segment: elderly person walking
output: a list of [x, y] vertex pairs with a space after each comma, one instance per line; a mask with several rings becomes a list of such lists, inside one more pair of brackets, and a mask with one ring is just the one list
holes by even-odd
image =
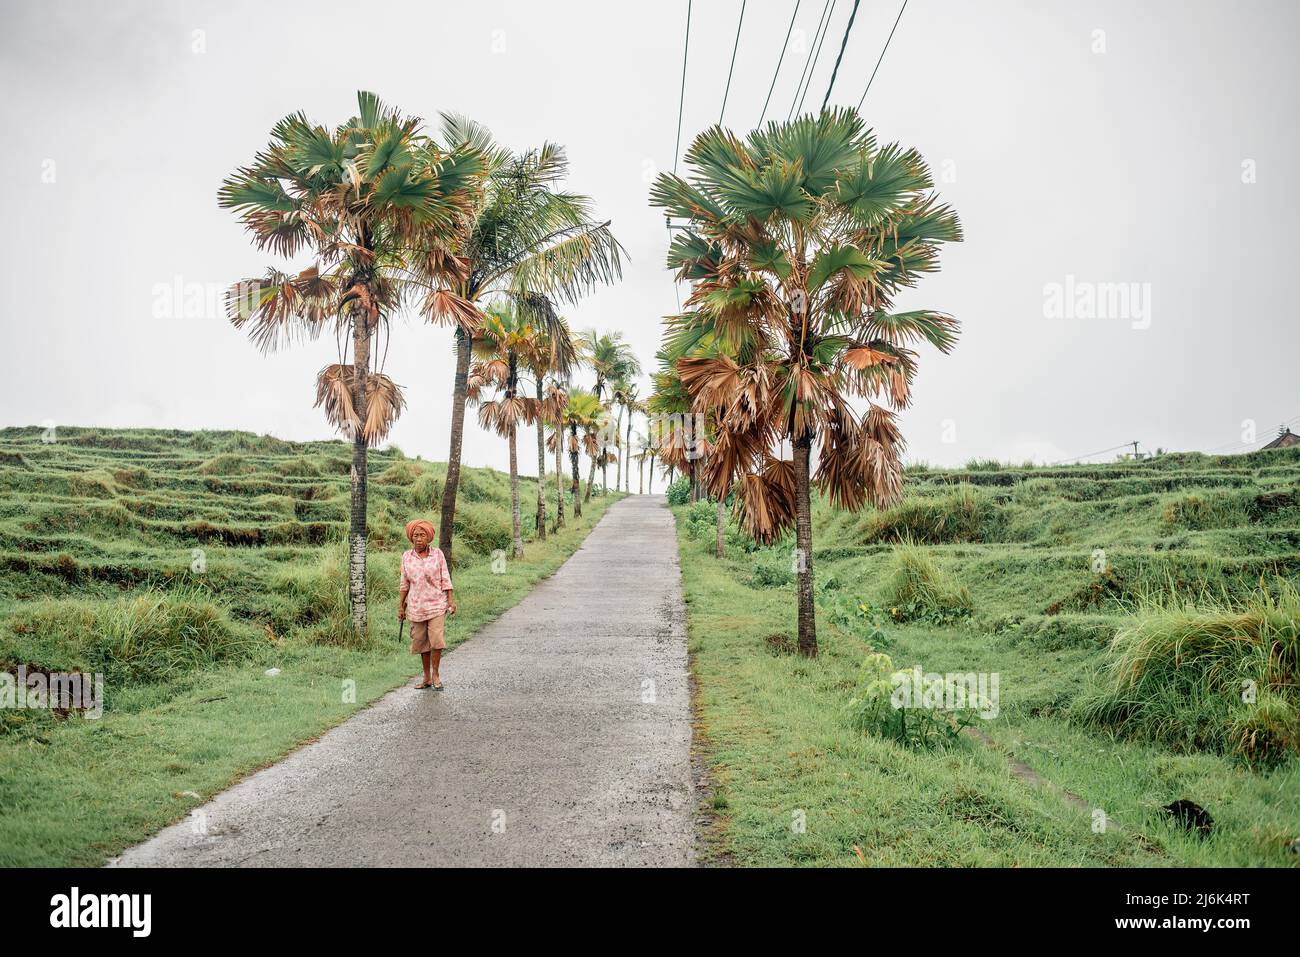
[[397, 614], [399, 621], [409, 618], [411, 622], [411, 653], [421, 655], [424, 676], [416, 689], [442, 688], [439, 672], [441, 654], [445, 647], [444, 622], [446, 614], [456, 614], [452, 582], [445, 558], [439, 549], [431, 545], [435, 532], [433, 523], [418, 518], [406, 524], [406, 534], [413, 546], [402, 555]]

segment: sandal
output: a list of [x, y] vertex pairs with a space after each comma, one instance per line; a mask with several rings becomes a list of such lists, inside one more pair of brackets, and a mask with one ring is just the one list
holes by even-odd
[[424, 690], [435, 686], [431, 683], [427, 682], [422, 682], [415, 686], [415, 690]]
[[443, 690], [443, 686], [440, 681], [436, 681], [431, 685], [434, 689], [439, 691]]

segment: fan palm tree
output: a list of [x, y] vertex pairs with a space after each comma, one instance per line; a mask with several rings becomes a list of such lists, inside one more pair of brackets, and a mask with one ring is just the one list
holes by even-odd
[[[897, 294], [937, 268], [940, 246], [962, 238], [954, 210], [937, 202], [930, 173], [919, 153], [893, 144], [881, 147], [854, 110], [839, 109], [757, 129], [743, 140], [717, 126], [699, 135], [686, 155], [690, 179], [663, 173], [652, 186], [652, 202], [687, 225], [670, 246], [668, 266], [693, 285], [685, 313], [670, 320], [670, 353], [694, 409], [710, 414], [717, 426], [704, 480], [719, 497], [735, 484], [738, 516], [746, 532], [767, 543], [793, 527], [796, 539], [799, 651], [816, 654], [810, 488], [815, 485], [835, 507], [851, 510], [897, 501], [901, 494], [903, 441], [894, 412], [908, 404], [918, 356], [911, 346], [924, 340], [945, 353], [954, 346], [959, 325], [948, 315], [929, 310], [890, 312]], [[793, 463], [778, 457], [783, 441], [791, 442]], [[818, 468], [811, 474], [813, 442], [818, 442]], [[866, 402], [859, 414], [852, 401]]]
[[[466, 395], [474, 332], [483, 315], [479, 303], [508, 297], [527, 310], [539, 305], [542, 298], [572, 302], [595, 285], [619, 278], [624, 251], [605, 222], [594, 219], [590, 198], [560, 188], [568, 172], [568, 160], [562, 148], [552, 143], [514, 156], [494, 142], [486, 128], [460, 117], [444, 116], [444, 138], [474, 144], [485, 159], [488, 177], [459, 237], [460, 272], [451, 277], [434, 262], [424, 277], [429, 290], [423, 309], [432, 320], [456, 325], [457, 362], [453, 388], [451, 439], [441, 510], [439, 545], [450, 564], [452, 555], [454, 520], [460, 470]], [[533, 317], [538, 322], [549, 313], [538, 308]], [[558, 329], [549, 329], [548, 335], [559, 336]]]
[[[595, 373], [594, 393], [599, 401], [607, 402], [606, 394], [612, 385], [626, 383], [641, 374], [641, 366], [630, 345], [626, 343], [622, 331], [601, 334], [592, 328], [581, 334], [579, 345], [585, 361]], [[614, 456], [607, 456], [602, 466], [603, 475], [609, 459]], [[613, 444], [617, 445], [618, 431], [616, 425]], [[601, 444], [610, 444], [607, 436]], [[603, 484], [607, 485], [607, 480], [603, 477]]]
[[584, 451], [592, 460], [592, 470], [588, 481], [587, 496], [589, 500], [591, 483], [594, 478], [595, 463], [600, 451], [599, 435], [606, 419], [605, 410], [593, 393], [574, 389], [568, 393], [568, 400], [563, 413], [563, 426], [568, 432], [568, 448], [572, 473], [572, 490], [575, 517], [581, 515], [582, 499], [579, 472], [579, 452]]
[[[317, 377], [317, 400], [330, 422], [352, 439], [351, 502], [348, 542], [350, 620], [355, 634], [367, 633], [365, 574], [366, 562], [367, 450], [386, 436], [405, 403], [398, 387], [373, 364], [372, 342], [387, 331], [390, 317], [415, 292], [407, 276], [411, 249], [423, 249], [431, 271], [453, 268], [449, 251], [468, 216], [483, 168], [477, 151], [458, 142], [446, 150], [421, 133], [421, 121], [384, 105], [373, 93], [359, 92], [357, 115], [332, 131], [296, 112], [274, 125], [269, 146], [224, 181], [218, 193], [219, 206], [235, 210], [260, 249], [288, 258], [309, 250], [315, 264], [293, 276], [270, 267], [263, 278], [239, 282], [226, 297], [229, 318], [266, 352], [330, 328], [340, 339], [340, 362], [326, 366]], [[351, 336], [351, 363], [344, 363], [342, 341]]]
[[[563, 435], [563, 415], [568, 402], [567, 392], [559, 381], [554, 378], [544, 384], [540, 375], [538, 381], [540, 415], [539, 420], [539, 446], [544, 446], [549, 441], [555, 454], [556, 498], [557, 503], [555, 527], [556, 531], [565, 526], [564, 487], [562, 463]], [[545, 523], [544, 490], [539, 489], [539, 522]], [[539, 475], [544, 476], [544, 450], [539, 447]], [[552, 438], [548, 440], [544, 438], [545, 429], [548, 425], [552, 430]]]
[[[530, 331], [524, 342], [524, 349], [521, 355], [529, 372], [533, 372], [533, 384], [537, 391], [537, 538], [546, 541], [546, 425], [556, 423], [568, 399], [559, 383], [565, 380], [577, 363], [577, 349], [567, 323], [559, 315], [548, 315], [545, 324], [529, 324]], [[556, 484], [556, 504], [555, 527], [560, 528], [564, 523], [564, 492], [559, 487], [560, 476], [559, 459], [556, 458], [555, 478]], [[552, 310], [550, 300], [542, 300], [533, 307]], [[546, 381], [547, 375], [551, 377], [550, 385]]]
[[[479, 403], [479, 420], [481, 425], [508, 439], [509, 477], [511, 494], [512, 558], [523, 558], [523, 549], [517, 451], [517, 429], [520, 424], [530, 424], [537, 420], [539, 411], [537, 400], [521, 395], [519, 389], [520, 355], [532, 346], [537, 331], [508, 303], [500, 302], [489, 305], [473, 341], [473, 348], [482, 360], [470, 370], [467, 383], [467, 401]], [[480, 400], [481, 390], [487, 386], [496, 386], [499, 395], [490, 400]]]
[[620, 472], [616, 469], [616, 488], [623, 487], [624, 491], [630, 492], [631, 439], [634, 415], [641, 407], [637, 400], [638, 387], [634, 381], [625, 378], [619, 380], [614, 389], [613, 396], [620, 409], [617, 422], [621, 430], [623, 412], [627, 412], [626, 438], [624, 443], [627, 453], [624, 457], [625, 464], [622, 470], [622, 486], [620, 486]]

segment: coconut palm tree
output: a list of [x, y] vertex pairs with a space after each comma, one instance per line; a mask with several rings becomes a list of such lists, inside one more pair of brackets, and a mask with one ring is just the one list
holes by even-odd
[[[958, 216], [934, 196], [932, 177], [919, 153], [893, 144], [881, 147], [855, 111], [840, 108], [757, 129], [743, 140], [717, 126], [699, 135], [686, 155], [690, 179], [663, 173], [652, 186], [652, 202], [686, 225], [670, 246], [668, 265], [693, 286], [685, 314], [671, 319], [669, 352], [694, 409], [708, 413], [717, 425], [704, 479], [717, 496], [735, 485], [739, 518], [747, 533], [768, 542], [793, 527], [796, 539], [799, 651], [816, 654], [810, 489], [814, 484], [834, 506], [851, 510], [894, 502], [901, 496], [903, 440], [894, 411], [907, 405], [918, 356], [911, 346], [923, 340], [946, 353], [956, 343], [957, 322], [932, 310], [890, 312], [897, 294], [937, 268], [940, 246], [962, 239]], [[791, 443], [793, 462], [778, 458], [784, 440]], [[811, 473], [813, 442], [819, 443], [817, 470]]]
[[[357, 115], [332, 131], [296, 112], [274, 125], [269, 146], [224, 181], [218, 193], [219, 206], [235, 210], [259, 247], [287, 259], [309, 250], [315, 263], [294, 276], [270, 267], [263, 278], [239, 282], [227, 296], [228, 317], [266, 351], [332, 330], [340, 340], [340, 362], [326, 366], [317, 377], [317, 400], [330, 422], [352, 439], [351, 500], [348, 540], [350, 621], [355, 635], [367, 634], [365, 573], [366, 561], [367, 448], [384, 439], [404, 404], [400, 389], [375, 366], [372, 344], [389, 330], [389, 318], [416, 292], [407, 275], [411, 249], [424, 249], [431, 273], [448, 267], [450, 250], [470, 212], [483, 170], [479, 152], [457, 140], [446, 150], [421, 133], [421, 121], [384, 105], [373, 93], [359, 92]], [[342, 358], [344, 338], [351, 339], [351, 363]]]
[[481, 303], [505, 297], [529, 309], [541, 298], [572, 302], [597, 284], [611, 282], [620, 276], [623, 251], [606, 222], [594, 219], [590, 198], [561, 189], [568, 172], [568, 160], [561, 146], [550, 144], [516, 155], [495, 144], [486, 128], [460, 117], [444, 116], [444, 139], [473, 144], [486, 159], [487, 180], [458, 239], [458, 272], [452, 275], [436, 261], [428, 263], [425, 314], [434, 321], [455, 324], [457, 360], [453, 389], [451, 439], [441, 510], [439, 546], [451, 564], [455, 510], [460, 472], [465, 403], [474, 332], [482, 318]]

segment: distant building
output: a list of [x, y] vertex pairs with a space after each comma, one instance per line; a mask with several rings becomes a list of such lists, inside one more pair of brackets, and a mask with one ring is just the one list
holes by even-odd
[[1276, 438], [1261, 448], [1263, 450], [1288, 448], [1300, 445], [1300, 435], [1296, 435], [1286, 428], [1281, 428]]

